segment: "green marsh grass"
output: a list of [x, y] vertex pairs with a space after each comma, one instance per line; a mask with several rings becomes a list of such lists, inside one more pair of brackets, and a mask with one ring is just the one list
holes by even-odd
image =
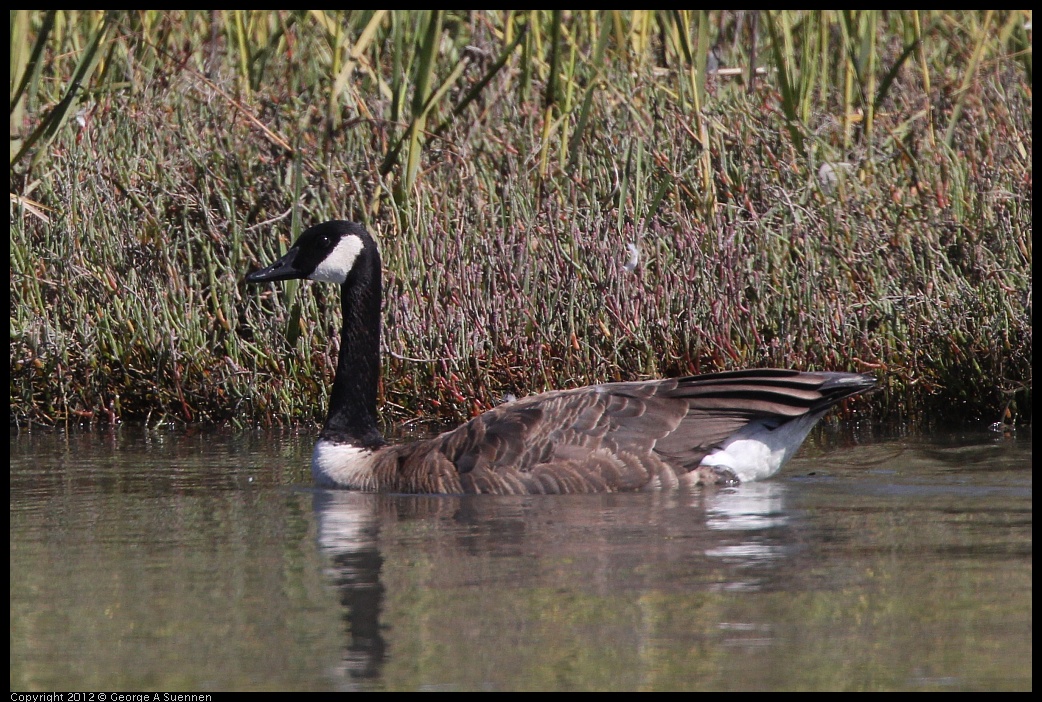
[[[322, 419], [339, 340], [338, 290], [309, 283], [247, 288], [242, 276], [283, 253], [301, 229], [332, 217], [359, 220], [379, 237], [385, 263], [383, 420], [458, 421], [495, 405], [502, 397], [605, 381], [764, 366], [873, 372], [883, 392], [848, 404], [862, 416], [919, 426], [949, 420], [989, 423], [1031, 418], [1031, 15], [1017, 12], [392, 12], [140, 12], [14, 11], [11, 26], [11, 422], [106, 423], [124, 420], [282, 424]], [[733, 70], [708, 71], [710, 48]], [[626, 271], [629, 243], [639, 247], [639, 265]]]

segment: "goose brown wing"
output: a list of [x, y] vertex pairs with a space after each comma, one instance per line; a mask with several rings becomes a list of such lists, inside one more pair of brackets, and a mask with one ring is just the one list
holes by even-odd
[[655, 443], [676, 429], [687, 412], [687, 400], [665, 396], [663, 391], [676, 386], [675, 380], [647, 382], [615, 383], [567, 391], [555, 391], [502, 405], [435, 439], [436, 451], [456, 468], [463, 492], [534, 493], [599, 492], [640, 489], [658, 476], [675, 485], [676, 470], [654, 453]]

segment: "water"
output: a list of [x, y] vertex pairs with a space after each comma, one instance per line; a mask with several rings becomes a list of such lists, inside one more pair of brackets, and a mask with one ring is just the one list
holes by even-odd
[[702, 492], [576, 496], [456, 497], [373, 495], [312, 489], [308, 473], [311, 434], [159, 432], [126, 427], [112, 433], [11, 433], [11, 690], [45, 690], [402, 689], [436, 690], [1027, 689], [1032, 688], [1031, 432], [1007, 438], [989, 433], [861, 442], [819, 437], [774, 480]]

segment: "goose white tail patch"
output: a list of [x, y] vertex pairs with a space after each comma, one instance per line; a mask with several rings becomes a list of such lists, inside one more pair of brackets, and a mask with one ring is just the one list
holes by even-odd
[[821, 415], [806, 415], [775, 427], [763, 421], [753, 421], [727, 440], [721, 447], [703, 459], [700, 465], [727, 468], [743, 483], [767, 478], [777, 473], [795, 453]]
[[362, 239], [354, 235], [347, 235], [342, 237], [333, 250], [322, 260], [309, 277], [310, 280], [339, 284], [343, 284], [346, 280], [364, 246]]
[[339, 444], [321, 438], [314, 447], [312, 459], [312, 471], [315, 482], [322, 487], [337, 487], [360, 490], [375, 490], [373, 467], [375, 454], [373, 450], [348, 444]]

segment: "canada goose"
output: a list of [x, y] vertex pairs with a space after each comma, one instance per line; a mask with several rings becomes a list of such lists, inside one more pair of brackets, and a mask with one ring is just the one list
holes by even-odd
[[763, 479], [777, 472], [798, 448], [814, 424], [833, 404], [873, 387], [875, 378], [861, 374], [762, 369], [715, 373], [676, 379], [608, 383], [570, 390], [551, 391], [501, 405], [433, 439], [389, 447], [378, 430], [376, 407], [381, 327], [381, 260], [376, 243], [360, 224], [332, 220], [306, 230], [282, 258], [245, 278], [250, 284], [301, 278], [341, 284], [343, 326], [340, 351], [327, 418], [312, 456], [312, 471], [318, 485], [372, 491], [419, 493], [490, 493], [507, 494], [601, 492], [676, 487], [680, 485], [721, 484]]

